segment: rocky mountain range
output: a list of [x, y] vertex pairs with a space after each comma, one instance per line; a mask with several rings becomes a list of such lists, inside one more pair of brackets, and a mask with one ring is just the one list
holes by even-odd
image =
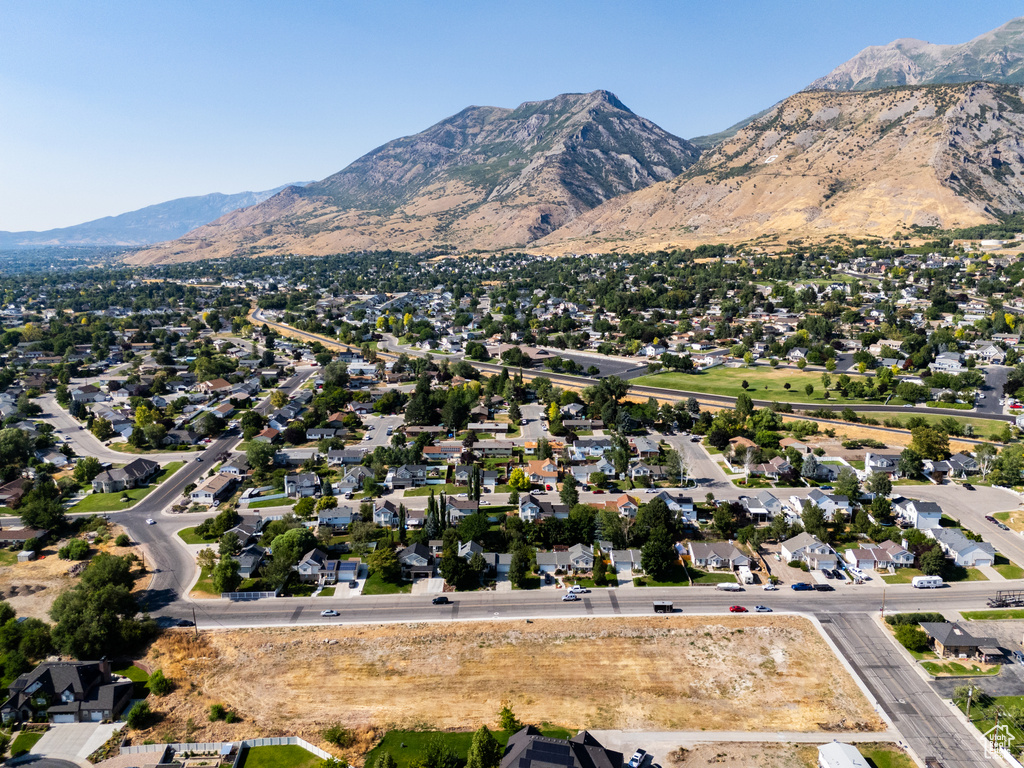
[[72, 226], [42, 231], [0, 232], [0, 249], [16, 249], [46, 246], [142, 246], [176, 238], [229, 212], [260, 203], [291, 185], [284, 185], [270, 190], [255, 192], [248, 191], [234, 194], [217, 193], [175, 199], [115, 216], [109, 216]]
[[795, 94], [709, 152], [680, 177], [616, 199], [580, 217], [536, 245], [556, 251], [582, 251], [636, 247], [653, 248], [698, 241], [738, 241], [761, 237], [852, 233], [888, 235], [912, 225], [959, 227], [990, 222], [997, 211], [1024, 210], [1024, 189], [1019, 180], [1024, 172], [1024, 103], [1017, 87], [989, 84], [962, 84], [866, 92], [811, 92]]
[[566, 94], [550, 100], [524, 103], [515, 109], [473, 106], [415, 135], [386, 143], [330, 177], [302, 188], [290, 187], [258, 204], [229, 213], [179, 238], [132, 254], [130, 262], [151, 263], [267, 253], [326, 254], [365, 249], [394, 249], [436, 254], [526, 248], [554, 253], [663, 247], [698, 243], [844, 234], [886, 236], [916, 224], [951, 228], [987, 223], [1024, 208], [1024, 20], [1018, 19], [962, 45], [940, 46], [907, 39], [867, 50], [799, 93], [722, 132], [686, 142], [629, 110], [611, 93]]
[[848, 90], [863, 91], [895, 86], [931, 84], [947, 84], [978, 81], [1012, 84], [1024, 84], [1024, 17], [1013, 20], [968, 42], [954, 45], [938, 45], [915, 39], [900, 39], [883, 46], [870, 46], [828, 74], [812, 82], [805, 90]]
[[525, 246], [609, 199], [677, 176], [696, 161], [700, 150], [632, 112], [607, 90], [583, 94], [565, 94], [549, 100], [524, 103], [515, 109], [472, 106], [416, 135], [394, 140], [363, 156], [338, 173], [300, 189], [290, 188], [261, 204], [225, 216], [179, 240], [138, 253], [131, 260], [141, 262], [205, 258], [234, 253], [282, 252], [320, 254], [358, 249], [457, 250], [490, 250]]

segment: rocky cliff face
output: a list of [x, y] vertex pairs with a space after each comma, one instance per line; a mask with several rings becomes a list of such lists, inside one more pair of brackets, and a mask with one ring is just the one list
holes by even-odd
[[983, 84], [959, 84], [866, 92], [804, 92], [789, 98], [705, 155], [680, 177], [613, 200], [581, 216], [536, 244], [554, 251], [654, 247], [722, 240], [743, 240], [766, 236], [838, 234], [887, 234], [912, 225], [967, 226], [994, 220], [996, 213], [1024, 210], [1024, 104], [1018, 87]]
[[609, 199], [674, 177], [693, 164], [700, 154], [696, 148], [630, 111], [612, 93], [598, 91], [587, 94], [566, 94], [550, 100], [524, 103], [514, 110], [492, 107], [470, 107], [418, 134], [386, 143], [332, 176], [302, 188], [290, 188], [260, 204], [226, 216], [175, 241], [138, 253], [131, 260], [142, 263], [216, 257], [227, 254], [280, 252], [320, 254], [367, 248], [414, 250], [488, 250], [527, 245]]
[[965, 43], [953, 45], [939, 45], [913, 39], [901, 39], [884, 46], [871, 46], [823, 77], [810, 84], [806, 90], [871, 90], [892, 86], [928, 84], [947, 84], [980, 81], [1014, 84], [1024, 83], [1024, 16]]

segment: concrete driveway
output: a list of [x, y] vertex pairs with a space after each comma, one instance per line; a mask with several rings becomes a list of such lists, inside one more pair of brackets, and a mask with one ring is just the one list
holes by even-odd
[[100, 724], [94, 723], [53, 724], [32, 749], [33, 754], [74, 761], [84, 761], [86, 757], [101, 746], [119, 725], [115, 723]]

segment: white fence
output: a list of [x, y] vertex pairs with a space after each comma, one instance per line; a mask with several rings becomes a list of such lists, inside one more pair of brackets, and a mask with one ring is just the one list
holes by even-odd
[[322, 759], [328, 759], [334, 756], [298, 737], [285, 737], [248, 739], [237, 742], [203, 743], [180, 743], [122, 746], [120, 750], [121, 754], [136, 754], [158, 752], [162, 752], [169, 747], [177, 753], [190, 752], [213, 752], [220, 753], [225, 746], [237, 745], [240, 750], [254, 747], [295, 745], [299, 746]]

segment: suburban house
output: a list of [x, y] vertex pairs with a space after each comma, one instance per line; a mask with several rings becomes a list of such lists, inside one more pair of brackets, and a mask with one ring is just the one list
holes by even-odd
[[667, 490], [662, 490], [651, 497], [648, 501], [661, 500], [668, 506], [669, 510], [675, 513], [682, 519], [688, 522], [696, 523], [696, 508], [692, 497], [683, 495]]
[[235, 558], [239, 565], [239, 576], [243, 579], [247, 579], [254, 578], [257, 574], [258, 570], [262, 567], [266, 553], [266, 549], [257, 545], [252, 545], [243, 548]]
[[520, 497], [518, 513], [520, 518], [527, 522], [535, 522], [552, 517], [568, 519], [569, 507], [562, 504], [555, 504], [541, 500], [531, 494], [525, 494]]
[[635, 518], [639, 507], [637, 500], [627, 494], [623, 494], [614, 500], [605, 502], [605, 508], [615, 510], [623, 517]]
[[795, 560], [806, 563], [811, 570], [834, 569], [837, 564], [837, 559], [831, 548], [810, 533], [804, 532], [780, 544], [781, 554], [784, 561], [790, 562]]
[[700, 568], [712, 568], [716, 569], [725, 568], [735, 570], [743, 566], [750, 566], [750, 558], [739, 551], [735, 546], [728, 542], [695, 542], [691, 541], [688, 545], [688, 550], [692, 564]]
[[45, 540], [49, 532], [48, 530], [32, 528], [5, 529], [0, 529], [0, 546], [8, 547], [15, 546], [22, 547], [26, 542], [34, 539], [38, 542]]
[[886, 474], [892, 479], [898, 479], [900, 475], [898, 468], [899, 455], [894, 453], [881, 453], [869, 451], [865, 453], [865, 469], [858, 473], [861, 480], [866, 480], [871, 474], [876, 473]]
[[374, 478], [374, 474], [371, 469], [362, 465], [356, 465], [347, 471], [344, 476], [339, 482], [337, 486], [338, 490], [343, 493], [352, 491], [362, 488], [364, 480], [368, 478]]
[[390, 501], [386, 500], [381, 500], [375, 508], [373, 516], [373, 522], [377, 525], [384, 527], [397, 528], [399, 523], [398, 507]]
[[353, 520], [359, 520], [358, 512], [347, 506], [338, 506], [338, 507], [322, 510], [318, 513], [317, 524], [321, 527], [328, 527], [336, 529], [347, 529]]
[[769, 491], [763, 490], [751, 497], [742, 497], [738, 500], [746, 507], [752, 519], [756, 522], [763, 522], [768, 521], [780, 514], [785, 514], [784, 503], [776, 497]]
[[927, 635], [935, 651], [940, 658], [974, 658], [978, 657], [984, 660], [1003, 655], [996, 639], [985, 637], [974, 637], [961, 625], [956, 622], [921, 622], [920, 627]]
[[425, 465], [402, 465], [389, 471], [385, 480], [385, 485], [390, 487], [396, 490], [419, 487], [425, 484], [427, 472], [429, 468]]
[[949, 474], [953, 477], [964, 477], [978, 471], [978, 465], [976, 460], [971, 455], [960, 452], [945, 460], [949, 467]]
[[540, 485], [557, 483], [558, 477], [558, 472], [557, 463], [551, 459], [538, 459], [527, 462], [526, 473], [531, 483]]
[[398, 553], [398, 559], [401, 566], [403, 579], [430, 578], [434, 575], [433, 559], [428, 546], [421, 543], [415, 543], [406, 547]]
[[[316, 548], [306, 553], [295, 567], [301, 582], [306, 583], [316, 583], [322, 586], [331, 585], [343, 580], [347, 581], [356, 580], [358, 573], [358, 561], [342, 561], [331, 559], [321, 549]], [[351, 563], [344, 569], [340, 566]]]
[[665, 478], [665, 468], [658, 465], [652, 465], [642, 461], [637, 461], [630, 465], [628, 470], [629, 478], [635, 482], [639, 481], [648, 484], [661, 480]]
[[449, 516], [451, 524], [455, 525], [466, 517], [480, 512], [480, 502], [466, 498], [460, 498], [453, 496], [447, 496], [445, 508]]
[[507, 744], [499, 768], [598, 768], [622, 768], [624, 762], [622, 753], [606, 749], [594, 737], [584, 730], [569, 740], [545, 737], [534, 726], [527, 726], [511, 736]]
[[892, 500], [892, 512], [904, 523], [920, 530], [927, 530], [940, 527], [940, 522], [942, 515], [941, 507], [936, 503], [898, 497]]
[[964, 567], [990, 566], [994, 564], [995, 552], [993, 545], [987, 542], [976, 542], [969, 539], [958, 529], [936, 527], [925, 531], [925, 535], [935, 540], [940, 546], [947, 557], [953, 560], [955, 564]]
[[287, 496], [291, 498], [301, 498], [319, 495], [321, 491], [321, 485], [319, 477], [314, 473], [301, 473], [293, 475], [287, 475], [284, 480], [284, 491]]
[[355, 465], [361, 462], [364, 455], [362, 451], [350, 449], [329, 449], [327, 453], [327, 460], [328, 466], [334, 466]]
[[110, 469], [102, 472], [95, 477], [92, 482], [93, 491], [97, 493], [113, 493], [137, 487], [144, 484], [159, 471], [160, 466], [157, 462], [143, 458], [137, 458], [121, 468]]
[[818, 506], [824, 512], [826, 520], [832, 521], [836, 515], [849, 516], [851, 512], [850, 500], [845, 496], [828, 494], [816, 488], [810, 491], [804, 501], [795, 495], [791, 497], [790, 502], [796, 511], [801, 511], [807, 503]]
[[576, 481], [581, 484], [589, 484], [591, 475], [597, 473], [601, 473], [608, 477], [613, 477], [616, 475], [614, 464], [602, 456], [594, 463], [576, 465], [570, 468], [570, 471]]
[[593, 546], [582, 544], [575, 544], [566, 551], [557, 552], [537, 553], [536, 558], [538, 569], [543, 573], [554, 573], [555, 571], [572, 572], [587, 571], [592, 570], [594, 563]]
[[190, 499], [193, 503], [202, 504], [209, 506], [217, 503], [229, 496], [237, 481], [237, 477], [227, 474], [217, 474], [207, 480], [190, 494]]
[[116, 719], [131, 700], [135, 685], [129, 680], [114, 680], [108, 660], [95, 662], [69, 662], [49, 661], [40, 663], [35, 669], [16, 678], [9, 688], [9, 698], [0, 707], [4, 722], [26, 721], [44, 714], [51, 723], [97, 722]]

